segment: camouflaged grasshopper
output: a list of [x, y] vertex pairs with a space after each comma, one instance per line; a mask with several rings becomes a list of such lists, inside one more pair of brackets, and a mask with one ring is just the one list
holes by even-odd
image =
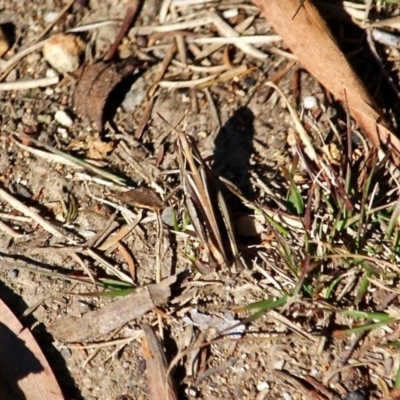
[[[237, 248], [233, 226], [228, 209], [218, 182], [213, 174], [202, 158], [194, 140], [192, 137], [182, 132], [176, 132], [178, 136], [177, 143], [177, 150], [178, 160], [182, 185], [185, 197], [185, 202], [187, 210], [194, 228], [199, 238], [207, 253], [209, 266], [214, 269], [219, 266], [231, 265], [233, 260], [237, 271], [243, 270], [243, 265]], [[229, 247], [225, 246], [229, 240]]]

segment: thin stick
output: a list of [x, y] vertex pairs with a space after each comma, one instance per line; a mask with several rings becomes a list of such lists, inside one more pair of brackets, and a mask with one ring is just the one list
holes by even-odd
[[[175, 35], [174, 39], [175, 39], [178, 52], [180, 59], [181, 62], [185, 65], [187, 65], [187, 55], [185, 43], [183, 38], [182, 35]], [[171, 14], [174, 19], [176, 19], [178, 15], [175, 7], [172, 3], [170, 7]]]
[[205, 15], [205, 16], [195, 19], [187, 21], [170, 24], [166, 25], [150, 26], [135, 27], [130, 31], [134, 34], [139, 35], [149, 35], [154, 33], [165, 32], [169, 32], [179, 30], [193, 29], [194, 28], [212, 23], [212, 19], [209, 15]]
[[40, 225], [47, 231], [56, 237], [60, 239], [66, 237], [62, 233], [47, 221], [35, 212], [18, 200], [2, 189], [0, 187], [0, 197], [5, 201], [11, 206], [26, 216], [31, 218]]
[[[204, 48], [199, 54], [196, 54], [196, 56], [195, 60], [201, 60], [207, 57], [222, 47], [224, 46], [219, 44], [214, 44]], [[256, 17], [252, 16], [247, 18], [243, 21], [235, 26], [234, 30], [239, 34], [243, 33], [243, 32], [251, 26], [254, 21], [255, 18]]]
[[[239, 36], [238, 32], [234, 29], [215, 13], [210, 12], [209, 15], [213, 23], [221, 35], [227, 37], [237, 37]], [[268, 56], [251, 45], [247, 44], [242, 44], [237, 42], [233, 44], [244, 53], [259, 59], [265, 60]]]
[[0, 77], [0, 81], [2, 81], [8, 74], [10, 69], [22, 59], [28, 55], [33, 52], [41, 49], [46, 42], [48, 40], [45, 40], [31, 46], [24, 50], [18, 53], [13, 57], [3, 64], [0, 69], [3, 73]]
[[45, 87], [57, 84], [59, 81], [59, 76], [45, 78], [30, 80], [24, 80], [12, 82], [4, 82], [0, 83], [0, 91], [7, 91], [24, 90], [36, 88], [41, 87]]
[[158, 71], [155, 77], [153, 85], [149, 88], [146, 96], [148, 100], [145, 105], [142, 117], [137, 128], [135, 132], [135, 139], [140, 139], [150, 118], [154, 103], [155, 99], [154, 95], [159, 83], [164, 75], [176, 52], [176, 48], [175, 44], [172, 44], [168, 51], [166, 56], [162, 62]]
[[128, 7], [121, 27], [113, 43], [108, 51], [104, 57], [103, 61], [109, 61], [114, 58], [114, 57], [119, 45], [131, 26], [135, 19], [137, 15], [138, 11], [141, 7], [141, 0], [131, 0]]
[[281, 37], [278, 35], [256, 35], [252, 36], [228, 37], [209, 37], [189, 39], [194, 43], [199, 44], [246, 44], [261, 45], [275, 42], [282, 41]]

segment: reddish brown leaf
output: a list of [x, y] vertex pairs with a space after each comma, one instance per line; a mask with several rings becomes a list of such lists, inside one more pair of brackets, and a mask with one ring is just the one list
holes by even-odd
[[74, 105], [77, 110], [77, 113], [88, 119], [96, 124], [98, 129], [102, 130], [104, 123], [104, 109], [110, 94], [116, 87], [120, 83], [129, 76], [135, 72], [137, 72], [139, 67], [143, 65], [140, 61], [134, 58], [129, 58], [118, 63], [106, 62], [101, 62], [91, 65], [84, 66], [74, 94]]
[[164, 204], [160, 197], [155, 193], [153, 189], [142, 187], [140, 188], [132, 189], [123, 193], [119, 195], [113, 195], [114, 198], [124, 203], [141, 208], [149, 209], [154, 211], [162, 208]]

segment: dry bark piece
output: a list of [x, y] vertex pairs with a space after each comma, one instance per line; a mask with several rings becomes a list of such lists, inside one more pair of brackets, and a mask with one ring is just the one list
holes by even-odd
[[117, 63], [109, 62], [99, 62], [95, 64], [84, 66], [74, 94], [74, 105], [77, 110], [77, 113], [95, 123], [99, 130], [103, 130], [104, 120], [104, 114], [107, 101], [112, 91], [124, 80], [129, 76], [138, 71], [138, 68], [144, 64], [135, 58], [131, 57]]
[[149, 325], [145, 324], [142, 327], [145, 334], [145, 338], [142, 343], [143, 352], [146, 363], [148, 390], [148, 395], [150, 400], [175, 400], [178, 398], [176, 394], [175, 388], [170, 374], [168, 374], [168, 366], [164, 351], [163, 350], [162, 345]]
[[24, 328], [13, 314], [4, 303], [0, 299], [0, 398], [3, 400], [14, 400], [23, 399], [27, 400], [64, 399], [60, 389], [47, 361], [29, 330]]
[[70, 34], [60, 34], [46, 41], [43, 47], [43, 55], [45, 59], [53, 68], [62, 73], [69, 73], [73, 72], [79, 68], [82, 54], [83, 54], [85, 48], [85, 44], [78, 36]]
[[153, 308], [164, 304], [168, 301], [171, 294], [170, 285], [176, 281], [176, 276], [172, 276], [156, 284], [151, 284], [136, 291], [95, 311], [86, 313], [82, 317], [78, 318], [67, 316], [53, 322], [48, 329], [55, 339], [67, 342], [80, 342], [84, 341], [95, 340], [102, 336], [107, 334], [129, 322], [142, 316]]
[[378, 107], [348, 62], [335, 41], [327, 25], [311, 1], [300, 2], [299, 0], [252, 0], [260, 9], [265, 17], [270, 21], [274, 28], [301, 63], [322, 85], [338, 99], [348, 106], [350, 113], [374, 146], [379, 147], [382, 143], [395, 151], [396, 155], [400, 154], [400, 142], [389, 129], [380, 112]]
[[161, 209], [164, 204], [160, 197], [156, 194], [154, 190], [149, 188], [141, 187], [135, 189], [129, 190], [119, 195], [113, 195], [114, 198], [126, 204], [155, 211]]

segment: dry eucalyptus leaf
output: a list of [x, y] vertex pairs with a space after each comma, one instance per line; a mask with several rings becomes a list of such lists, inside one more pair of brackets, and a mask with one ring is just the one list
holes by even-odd
[[91, 65], [84, 66], [74, 93], [74, 103], [77, 113], [95, 123], [99, 130], [102, 130], [104, 124], [106, 103], [109, 98], [112, 91], [125, 79], [138, 71], [143, 62], [131, 57], [117, 63], [111, 62], [101, 62]]
[[158, 210], [164, 206], [163, 202], [160, 197], [156, 194], [154, 190], [149, 188], [142, 187], [140, 188], [132, 189], [123, 193], [119, 195], [113, 195], [114, 198], [124, 203], [137, 207], [149, 209], [154, 211]]

